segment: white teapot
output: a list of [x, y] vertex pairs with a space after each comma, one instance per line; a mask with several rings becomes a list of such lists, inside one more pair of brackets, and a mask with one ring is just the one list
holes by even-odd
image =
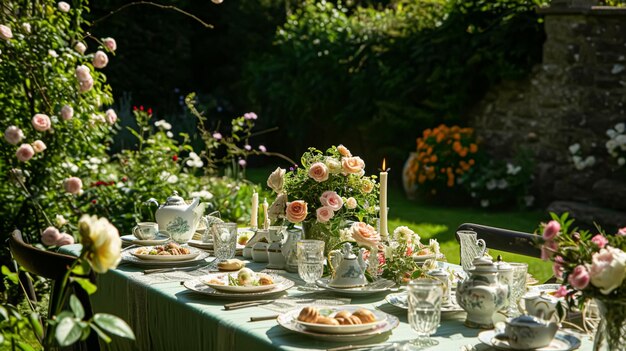
[[329, 286], [341, 288], [347, 288], [367, 285], [367, 281], [365, 275], [365, 271], [367, 267], [367, 263], [364, 261], [363, 256], [365, 249], [361, 248], [357, 257], [352, 251], [352, 245], [349, 243], [344, 243], [341, 251], [335, 250], [331, 252], [331, 262], [334, 272], [333, 279], [330, 281]]
[[[185, 243], [192, 238], [195, 231], [204, 211], [204, 206], [199, 206], [199, 198], [194, 198], [191, 204], [187, 204], [183, 198], [179, 196], [175, 190], [172, 196], [168, 197], [166, 203], [159, 206], [155, 213], [155, 218], [158, 224], [160, 232], [169, 235], [175, 241], [179, 243]], [[158, 202], [154, 199], [149, 199], [148, 203], [154, 203], [158, 206]]]

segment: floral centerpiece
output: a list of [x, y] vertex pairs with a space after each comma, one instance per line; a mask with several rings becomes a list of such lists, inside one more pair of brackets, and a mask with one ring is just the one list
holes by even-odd
[[339, 230], [348, 226], [351, 221], [362, 222], [354, 226], [354, 230], [360, 233], [361, 237], [375, 245], [378, 241], [376, 230], [366, 223], [374, 223], [377, 216], [378, 187], [375, 176], [365, 176], [365, 162], [359, 157], [354, 155], [343, 145], [330, 147], [325, 153], [311, 147], [301, 158], [302, 167], [296, 165], [288, 170], [277, 168], [269, 177], [266, 184], [278, 195], [268, 211], [271, 221], [285, 220], [291, 223], [302, 225], [306, 238], [326, 241], [326, 251], [341, 242]]
[[584, 306], [590, 299], [594, 299], [598, 306], [602, 318], [594, 342], [594, 350], [626, 350], [626, 228], [619, 229], [615, 235], [608, 235], [600, 230], [596, 233], [572, 227], [574, 220], [568, 218], [568, 214], [564, 213], [561, 217], [552, 213], [552, 220], [541, 227], [544, 242], [542, 246], [542, 258], [554, 261], [553, 270], [556, 277], [562, 281], [562, 285], [555, 294], [566, 299], [570, 307], [576, 306], [582, 310]]

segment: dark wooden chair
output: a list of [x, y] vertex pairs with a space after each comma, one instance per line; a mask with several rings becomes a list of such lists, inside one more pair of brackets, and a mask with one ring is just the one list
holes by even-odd
[[[21, 269], [32, 274], [51, 280], [51, 288], [48, 309], [48, 316], [52, 313], [51, 309], [55, 306], [57, 302], [61, 297], [61, 282], [70, 266], [74, 263], [77, 258], [72, 256], [39, 249], [29, 244], [25, 243], [19, 230], [15, 230], [11, 235], [9, 239], [9, 246], [12, 257]], [[72, 291], [82, 303], [85, 310], [86, 319], [92, 318], [93, 314], [88, 294], [81, 288], [75, 285], [71, 286]], [[80, 342], [67, 349], [76, 350], [100, 350], [97, 336], [93, 331], [85, 342]], [[31, 279], [27, 277], [21, 271], [20, 280], [25, 288], [27, 297], [36, 303], [36, 298]], [[45, 325], [45, 333], [51, 332], [50, 325]]]
[[[541, 258], [541, 251], [538, 245], [539, 236], [527, 233], [471, 223], [463, 223], [457, 229], [457, 231], [466, 230], [477, 232], [477, 238], [485, 240], [488, 248], [537, 258]], [[460, 240], [458, 234], [454, 234], [458, 243]]]

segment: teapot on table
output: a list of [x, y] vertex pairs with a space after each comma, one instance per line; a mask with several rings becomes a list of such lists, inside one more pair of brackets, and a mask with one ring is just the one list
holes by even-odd
[[365, 275], [367, 264], [363, 258], [364, 248], [360, 248], [358, 257], [352, 251], [352, 245], [346, 242], [343, 246], [341, 251], [335, 250], [331, 252], [331, 262], [334, 272], [333, 277], [329, 284], [329, 286], [341, 288], [347, 288], [367, 285], [367, 281]]
[[507, 339], [511, 348], [517, 350], [528, 350], [541, 348], [549, 345], [558, 330], [558, 325], [554, 322], [549, 322], [532, 316], [523, 315], [507, 320], [504, 334], [498, 337]]
[[204, 206], [200, 204], [198, 196], [189, 204], [174, 191], [172, 196], [168, 197], [166, 202], [160, 206], [156, 200], [152, 198], [146, 202], [153, 203], [159, 206], [155, 214], [155, 218], [159, 227], [159, 231], [170, 236], [175, 241], [179, 243], [184, 243], [190, 240], [193, 236], [204, 211]]

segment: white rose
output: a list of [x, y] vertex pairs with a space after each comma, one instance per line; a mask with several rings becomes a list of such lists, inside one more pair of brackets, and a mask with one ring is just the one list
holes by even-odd
[[69, 12], [70, 8], [70, 6], [67, 2], [61, 1], [62, 2], [58, 2], [57, 6], [60, 11], [65, 13]]
[[9, 126], [5, 131], [4, 137], [7, 142], [13, 145], [17, 145], [24, 138], [24, 134], [22, 130], [16, 126]]
[[28, 34], [32, 33], [31, 32], [31, 25], [28, 23], [23, 23], [22, 26], [23, 30]]
[[107, 122], [112, 125], [116, 122], [118, 117], [117, 116], [116, 112], [112, 109], [108, 109], [105, 113], [105, 117]]
[[354, 209], [356, 208], [358, 204], [356, 199], [353, 197], [348, 197], [350, 198], [346, 199], [345, 204], [346, 208], [350, 209]]
[[68, 223], [68, 221], [63, 217], [65, 216], [57, 214], [55, 217], [55, 223], [57, 227], [61, 227]]
[[75, 73], [77, 78], [80, 82], [91, 80], [92, 80], [92, 78], [90, 74], [90, 70], [87, 66], [83, 65], [79, 65], [81, 66], [77, 66]]
[[286, 171], [286, 170], [279, 167], [277, 167], [275, 171], [272, 172], [268, 178], [267, 183], [267, 185], [277, 193], [279, 193], [282, 191], [284, 183], [284, 178]]
[[60, 112], [63, 119], [64, 120], [68, 120], [72, 119], [74, 111], [72, 107], [68, 105], [64, 105], [61, 109], [61, 112]]
[[36, 154], [42, 152], [47, 149], [47, 147], [43, 141], [39, 140], [36, 140], [31, 144]]
[[110, 38], [107, 38], [103, 39], [103, 43], [106, 48], [110, 51], [113, 52], [117, 49], [117, 45], [115, 39], [108, 37]]
[[13, 38], [12, 30], [8, 26], [0, 24], [0, 39], [6, 40], [7, 41]]
[[[395, 240], [402, 243], [410, 244], [416, 234], [411, 229], [406, 226], [399, 226], [394, 230], [393, 235], [394, 240]], [[418, 240], [419, 242], [419, 238], [418, 236]]]
[[327, 166], [330, 173], [333, 174], [338, 174], [342, 172], [342, 166], [340, 161], [336, 159], [331, 157], [327, 157], [325, 161], [326, 166]]
[[110, 269], [115, 268], [121, 259], [121, 241], [118, 230], [105, 218], [98, 218], [95, 216], [83, 215], [79, 221], [78, 226], [82, 239], [84, 249], [88, 250], [87, 258], [96, 273], [103, 273]]
[[94, 55], [94, 57], [92, 63], [95, 68], [101, 69], [105, 67], [108, 63], [108, 56], [102, 51], [98, 50]]
[[626, 123], [619, 123], [615, 125], [615, 130], [620, 133], [624, 133], [626, 130]]
[[84, 54], [87, 48], [85, 44], [81, 42], [79, 42], [75, 44], [74, 49], [76, 51], [82, 55]]
[[57, 52], [55, 50], [51, 49], [49, 50], [48, 51], [48, 55], [54, 58], [57, 58], [58, 56]]
[[601, 293], [607, 295], [620, 286], [626, 276], [626, 253], [619, 249], [607, 246], [598, 252], [592, 255], [592, 263], [590, 269], [591, 284], [600, 289]]

